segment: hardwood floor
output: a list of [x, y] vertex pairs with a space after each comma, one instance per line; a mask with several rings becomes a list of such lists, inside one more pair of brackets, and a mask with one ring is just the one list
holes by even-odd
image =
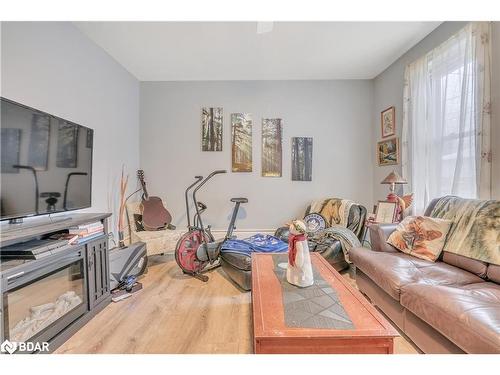
[[[227, 279], [223, 271], [219, 268], [208, 273], [210, 280], [206, 283], [182, 274], [171, 256], [158, 256], [150, 259], [149, 271], [141, 280], [144, 288], [133, 296], [118, 303], [112, 303], [107, 307], [58, 349], [55, 353], [225, 353], [237, 353], [244, 354], [253, 352], [251, 315], [251, 300], [249, 292], [243, 292]], [[396, 338], [395, 353], [417, 353], [413, 345], [404, 338]], [[355, 285], [354, 279], [347, 272], [342, 275]]]

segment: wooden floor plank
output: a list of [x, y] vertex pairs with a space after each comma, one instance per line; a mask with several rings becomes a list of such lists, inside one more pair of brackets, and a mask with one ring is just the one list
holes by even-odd
[[[58, 349], [55, 353], [170, 353], [174, 354], [187, 353], [229, 353], [244, 354], [253, 352], [252, 334], [251, 303], [250, 293], [241, 291], [231, 282], [220, 268], [208, 273], [210, 280], [206, 283], [182, 274], [171, 256], [151, 257], [148, 273], [141, 279], [143, 289], [131, 297], [118, 303], [112, 303], [101, 312]], [[395, 340], [395, 353], [417, 353], [416, 348], [402, 336]], [[355, 281], [348, 272], [343, 274], [355, 287]]]

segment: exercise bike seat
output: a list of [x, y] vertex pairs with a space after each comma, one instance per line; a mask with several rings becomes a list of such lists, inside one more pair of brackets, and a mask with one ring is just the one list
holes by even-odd
[[231, 198], [230, 201], [234, 203], [248, 203], [248, 199], [247, 198], [243, 198], [239, 197], [241, 198]]

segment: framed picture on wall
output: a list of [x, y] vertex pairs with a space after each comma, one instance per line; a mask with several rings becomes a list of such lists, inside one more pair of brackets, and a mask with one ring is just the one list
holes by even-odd
[[262, 177], [282, 177], [282, 144], [283, 120], [278, 118], [271, 119], [263, 118], [262, 121], [262, 156], [261, 160], [262, 166]]
[[223, 107], [202, 107], [202, 127], [201, 131], [202, 135], [202, 151], [222, 151], [223, 137]]
[[381, 166], [395, 165], [399, 163], [399, 139], [396, 137], [389, 139], [380, 141], [377, 145], [377, 155], [378, 165]]
[[377, 207], [375, 215], [375, 222], [380, 223], [393, 223], [396, 221], [397, 209], [397, 202], [379, 201]]
[[309, 137], [292, 137], [292, 181], [312, 181], [312, 164], [313, 142], [313, 138]]
[[247, 113], [231, 113], [231, 127], [232, 149], [232, 172], [252, 172], [252, 115]]
[[395, 111], [395, 107], [393, 106], [381, 112], [381, 133], [382, 138], [393, 136], [396, 134]]

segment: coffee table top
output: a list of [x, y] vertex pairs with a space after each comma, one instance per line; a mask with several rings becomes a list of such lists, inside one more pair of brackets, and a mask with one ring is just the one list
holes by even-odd
[[315, 337], [369, 337], [373, 338], [400, 336], [393, 326], [355, 289], [318, 253], [311, 253], [311, 259], [315, 276], [315, 285], [307, 288], [300, 288], [287, 283], [284, 269], [280, 266], [280, 262], [286, 262], [286, 254], [268, 254], [254, 253], [252, 257], [252, 293], [254, 328], [254, 336], [261, 337]]

